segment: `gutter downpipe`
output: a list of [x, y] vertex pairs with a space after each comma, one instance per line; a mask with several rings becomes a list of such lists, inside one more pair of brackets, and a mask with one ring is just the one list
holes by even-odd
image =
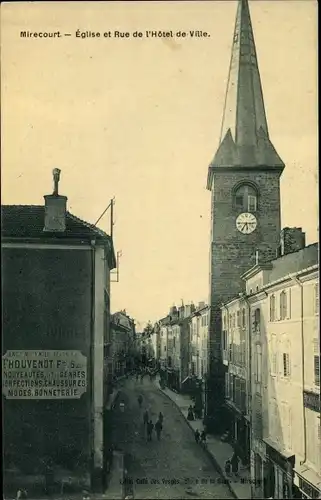
[[300, 461], [300, 465], [305, 465], [307, 458], [307, 444], [306, 433], [307, 435], [306, 428], [306, 415], [304, 403], [304, 398], [305, 376], [305, 363], [304, 328], [304, 314], [303, 307], [304, 303], [303, 298], [303, 285], [296, 275], [290, 275], [291, 279], [299, 286], [301, 291], [300, 295], [301, 311], [301, 342], [302, 364], [302, 398], [303, 418], [303, 422], [304, 426], [303, 430], [304, 442], [304, 457], [303, 461]]
[[[252, 413], [252, 364], [251, 366], [252, 352], [251, 317], [251, 306], [245, 293], [242, 297], [248, 308], [248, 345], [249, 347], [248, 352], [249, 358], [248, 356], [249, 364], [248, 362], [249, 372], [249, 376], [247, 377], [249, 382], [249, 396], [248, 400], [250, 412], [249, 411], [250, 423], [250, 465], [251, 463], [251, 459], [252, 439], [253, 425], [252, 427], [253, 422]], [[255, 487], [251, 481], [251, 498], [255, 498]], [[250, 466], [250, 475], [251, 473], [251, 464]]]

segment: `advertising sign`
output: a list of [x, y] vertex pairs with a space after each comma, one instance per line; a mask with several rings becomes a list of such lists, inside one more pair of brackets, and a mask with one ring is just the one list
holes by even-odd
[[19, 350], [15, 351], [7, 351], [2, 359], [2, 393], [8, 399], [79, 399], [84, 392], [85, 394], [87, 387], [87, 359], [80, 351], [64, 350]]

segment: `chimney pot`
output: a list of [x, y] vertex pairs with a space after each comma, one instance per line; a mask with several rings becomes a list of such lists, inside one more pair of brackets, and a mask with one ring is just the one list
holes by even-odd
[[66, 217], [67, 197], [58, 194], [58, 185], [59, 183], [61, 170], [57, 169], [53, 169], [54, 186], [54, 190], [52, 195], [44, 195], [45, 203], [45, 209], [44, 232], [63, 233], [66, 229]]

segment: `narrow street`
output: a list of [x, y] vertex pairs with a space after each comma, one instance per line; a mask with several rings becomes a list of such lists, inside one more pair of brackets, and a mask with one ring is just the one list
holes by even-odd
[[[120, 395], [117, 402], [113, 424], [113, 436], [116, 447], [125, 453], [126, 459], [127, 476], [133, 487], [133, 494], [135, 499], [185, 499], [198, 498], [202, 499], [225, 498], [233, 498], [227, 485], [220, 483], [221, 478], [204, 450], [195, 442], [193, 433], [184, 418], [174, 404], [159, 391], [153, 382], [146, 378], [142, 383], [133, 379], [123, 380], [120, 385]], [[152, 442], [147, 442], [143, 421], [143, 413], [147, 407], [154, 425], [161, 410], [164, 416], [162, 439], [158, 442], [154, 431]], [[144, 400], [140, 410], [137, 399], [141, 393]], [[120, 403], [124, 403], [124, 412], [120, 408]]]

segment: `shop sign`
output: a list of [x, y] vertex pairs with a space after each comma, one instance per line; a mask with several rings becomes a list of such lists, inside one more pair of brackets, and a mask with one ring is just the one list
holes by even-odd
[[2, 358], [2, 393], [8, 399], [79, 399], [83, 393], [87, 391], [87, 359], [80, 351], [64, 350], [18, 350], [16, 351], [7, 351]]

